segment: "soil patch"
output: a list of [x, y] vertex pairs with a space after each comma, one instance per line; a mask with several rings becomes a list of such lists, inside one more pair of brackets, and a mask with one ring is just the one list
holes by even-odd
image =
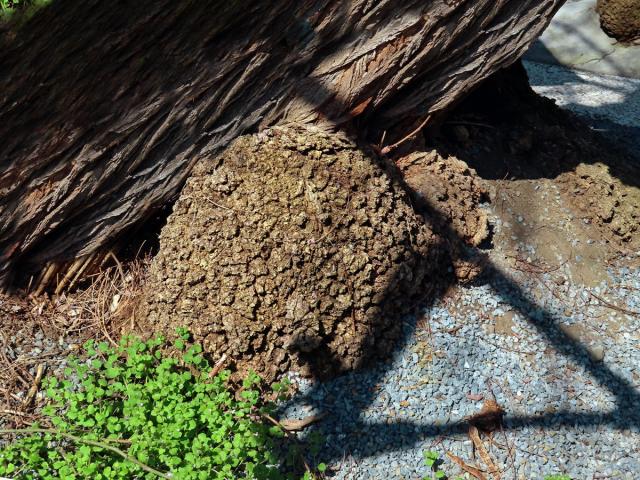
[[573, 203], [583, 218], [607, 230], [616, 238], [632, 246], [638, 245], [640, 222], [640, 188], [626, 186], [611, 175], [610, 167], [600, 162], [594, 164], [579, 164], [573, 172], [562, 174], [559, 178], [563, 185], [565, 196], [573, 198]]
[[[445, 119], [441, 127], [427, 132], [427, 144], [434, 145], [442, 155], [452, 154], [463, 160], [480, 175], [482, 186], [490, 192], [494, 207], [505, 226], [503, 238], [496, 238], [494, 243], [508, 246], [511, 238], [516, 245], [525, 242], [540, 244], [537, 253], [546, 252], [545, 259], [553, 264], [571, 259], [591, 259], [604, 265], [607, 257], [637, 251], [640, 247], [640, 169], [632, 157], [602, 137], [577, 118], [531, 90], [523, 66], [517, 65], [494, 76]], [[601, 276], [586, 262], [578, 273], [588, 285]], [[588, 275], [596, 275], [589, 281]]]

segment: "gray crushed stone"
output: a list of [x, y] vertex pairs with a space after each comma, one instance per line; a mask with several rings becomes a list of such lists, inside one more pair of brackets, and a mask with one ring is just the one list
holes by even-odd
[[590, 73], [561, 66], [525, 61], [524, 65], [527, 70], [532, 87], [538, 94], [552, 99], [560, 106], [572, 111], [587, 122], [591, 127], [617, 142], [640, 162], [640, 79], [628, 78], [619, 76]]
[[[520, 272], [495, 272], [483, 283], [458, 289], [454, 296], [438, 301], [425, 310], [422, 318], [406, 321], [405, 340], [392, 360], [367, 371], [352, 373], [329, 382], [315, 383], [293, 376], [301, 391], [283, 407], [282, 417], [293, 419], [324, 412], [329, 415], [312, 429], [324, 434], [325, 446], [318, 459], [330, 465], [333, 479], [422, 478], [429, 473], [421, 460], [424, 449], [452, 453], [483, 468], [480, 458], [475, 459], [464, 418], [479, 412], [484, 399], [495, 399], [506, 411], [503, 432], [493, 433], [493, 443], [487, 443], [491, 456], [507, 478], [538, 479], [550, 474], [567, 474], [574, 478], [638, 479], [640, 469], [640, 316], [628, 315], [602, 305], [589, 292], [630, 311], [640, 311], [640, 270], [620, 266], [609, 268], [610, 280], [590, 289], [577, 285], [554, 285], [557, 297]], [[572, 342], [558, 327], [577, 323], [587, 325], [595, 340], [585, 344]], [[510, 333], [495, 331], [496, 320], [508, 314], [514, 318]], [[445, 457], [444, 469], [453, 475], [461, 473], [458, 467]], [[600, 348], [605, 359], [591, 359], [592, 348]], [[567, 302], [575, 306], [573, 312], [567, 312]]]

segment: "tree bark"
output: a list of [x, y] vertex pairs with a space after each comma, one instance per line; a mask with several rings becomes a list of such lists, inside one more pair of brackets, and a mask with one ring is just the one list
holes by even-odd
[[358, 124], [379, 132], [448, 108], [487, 76], [519, 58], [547, 24], [564, 0], [379, 0], [279, 0], [251, 2], [222, 0], [171, 2], [165, 0], [121, 2], [55, 0], [12, 37], [5, 31], [0, 48], [0, 286], [6, 287], [17, 270], [39, 269], [50, 262], [66, 262], [107, 249], [131, 228], [174, 199], [195, 163], [218, 152], [237, 136], [287, 122], [326, 122], [336, 128], [357, 119]]

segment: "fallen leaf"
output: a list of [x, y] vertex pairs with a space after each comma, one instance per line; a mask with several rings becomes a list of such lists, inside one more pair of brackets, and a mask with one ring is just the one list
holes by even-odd
[[502, 425], [502, 421], [504, 414], [504, 410], [498, 403], [493, 400], [485, 400], [482, 408], [479, 413], [468, 418], [468, 422], [483, 431], [489, 432], [497, 430]]

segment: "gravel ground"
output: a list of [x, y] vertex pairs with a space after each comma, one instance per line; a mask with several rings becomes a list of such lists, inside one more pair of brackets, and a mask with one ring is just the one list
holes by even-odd
[[[459, 288], [452, 296], [438, 302], [426, 310], [423, 319], [406, 322], [406, 340], [393, 360], [368, 371], [353, 373], [320, 385], [296, 378], [301, 390], [283, 411], [283, 417], [290, 418], [325, 412], [329, 415], [316, 427], [326, 438], [326, 448], [317, 458], [330, 464], [336, 478], [421, 478], [429, 473], [422, 463], [422, 452], [427, 449], [452, 453], [483, 469], [481, 459], [475, 459], [464, 418], [479, 412], [485, 399], [495, 399], [505, 410], [504, 430], [495, 432], [491, 441], [484, 437], [488, 450], [506, 478], [537, 479], [552, 473], [568, 473], [573, 479], [610, 478], [637, 479], [640, 475], [640, 366], [640, 317], [621, 313], [595, 299], [592, 293], [624, 309], [640, 311], [640, 269], [611, 267], [609, 281], [591, 289], [567, 283], [558, 286], [555, 274], [543, 274], [538, 281], [523, 272], [512, 272], [513, 276], [496, 269], [477, 285]], [[459, 468], [447, 459], [444, 469], [458, 474]], [[581, 324], [580, 339], [571, 327]]]
[[558, 105], [573, 111], [595, 129], [617, 140], [640, 162], [640, 79], [635, 79], [615, 76], [594, 74], [559, 66], [526, 61], [525, 64], [532, 86], [537, 93], [555, 100]]
[[[443, 469], [452, 477], [463, 472], [445, 454], [450, 452], [470, 465], [486, 470], [468, 435], [468, 418], [481, 410], [486, 400], [495, 400], [505, 411], [503, 428], [481, 438], [504, 478], [531, 480], [554, 474], [567, 474], [574, 479], [639, 479], [640, 471], [640, 251], [610, 262], [603, 282], [587, 287], [577, 282], [567, 262], [551, 270], [534, 262], [512, 265], [498, 247], [490, 253], [491, 263], [482, 279], [471, 286], [461, 286], [426, 309], [422, 318], [407, 319], [404, 340], [391, 361], [320, 384], [292, 376], [300, 391], [282, 409], [281, 418], [302, 418], [326, 412], [327, 417], [306, 432], [319, 431], [327, 441], [315, 460], [329, 464], [329, 477], [341, 479], [379, 479], [432, 478], [421, 457], [424, 450], [436, 450], [444, 459]], [[594, 128], [605, 132], [640, 160], [640, 80], [588, 74], [560, 67], [526, 62], [533, 89], [576, 113]], [[498, 236], [503, 226], [494, 214], [492, 219]], [[519, 252], [534, 251], [534, 245], [521, 244]]]

